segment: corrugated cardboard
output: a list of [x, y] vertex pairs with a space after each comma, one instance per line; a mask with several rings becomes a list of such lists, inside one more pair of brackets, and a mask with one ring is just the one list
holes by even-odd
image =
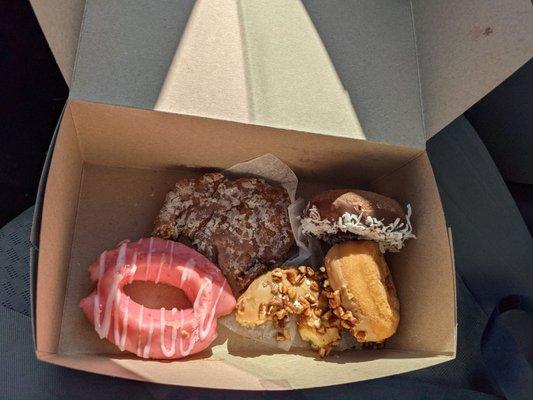
[[[240, 389], [279, 389], [321, 386], [374, 378], [425, 367], [454, 358], [456, 328], [454, 278], [452, 256], [440, 200], [427, 155], [419, 149], [189, 116], [71, 100], [67, 105], [58, 133], [45, 192], [37, 274], [36, 311], [36, 354], [42, 360], [84, 370], [149, 381], [193, 386]], [[126, 238], [134, 239], [150, 234], [154, 219], [167, 192], [179, 177], [195, 176], [202, 171], [223, 169], [267, 152], [276, 155], [289, 165], [300, 178], [300, 195], [308, 195], [322, 188], [354, 186], [376, 190], [395, 197], [403, 203], [410, 202], [415, 210], [413, 219], [419, 239], [410, 242], [402, 253], [388, 258], [402, 304], [402, 320], [397, 334], [384, 351], [347, 351], [320, 361], [313, 352], [284, 354], [258, 346], [219, 327], [219, 337], [207, 351], [184, 360], [169, 363], [143, 360], [119, 351], [105, 340], [100, 340], [79, 309], [79, 301], [92, 290], [86, 268], [101, 251]]]

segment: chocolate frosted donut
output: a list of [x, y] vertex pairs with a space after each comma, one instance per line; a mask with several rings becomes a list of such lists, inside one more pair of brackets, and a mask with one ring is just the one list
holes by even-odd
[[254, 278], [287, 259], [294, 242], [288, 211], [290, 203], [289, 195], [283, 187], [273, 186], [258, 178], [242, 178], [235, 180], [228, 179], [219, 173], [207, 173], [196, 179], [184, 179], [177, 182], [173, 191], [169, 192], [155, 223], [154, 235], [162, 238], [182, 241], [186, 241], [220, 268], [236, 294], [242, 292]]
[[329, 243], [336, 243], [356, 239], [372, 240], [378, 242], [382, 252], [388, 251], [397, 252], [404, 246], [404, 241], [410, 238], [415, 238], [410, 221], [411, 207], [407, 204], [407, 214], [396, 200], [379, 194], [362, 190], [340, 189], [320, 192], [310, 201], [302, 219], [302, 229], [304, 234], [313, 235]]

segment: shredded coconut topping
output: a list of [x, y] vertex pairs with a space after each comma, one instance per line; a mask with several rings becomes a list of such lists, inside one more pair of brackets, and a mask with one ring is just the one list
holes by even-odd
[[417, 237], [412, 232], [412, 226], [410, 220], [412, 210], [410, 204], [408, 204], [405, 222], [398, 218], [392, 223], [387, 225], [381, 220], [368, 216], [365, 217], [363, 212], [358, 215], [346, 212], [336, 221], [332, 221], [328, 219], [322, 219], [318, 210], [314, 205], [308, 209], [308, 217], [301, 219], [302, 233], [313, 235], [320, 238], [324, 238], [328, 235], [334, 235], [340, 232], [344, 233], [348, 232], [358, 236], [362, 239], [371, 240], [378, 242], [381, 252], [385, 253], [386, 251], [397, 252], [404, 246], [404, 242], [408, 239]]

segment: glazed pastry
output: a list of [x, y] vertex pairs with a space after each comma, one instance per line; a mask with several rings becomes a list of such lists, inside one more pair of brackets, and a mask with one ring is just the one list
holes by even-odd
[[369, 241], [350, 241], [335, 245], [330, 249], [325, 258], [325, 265], [330, 288], [329, 295], [331, 308], [338, 310], [339, 315], [349, 314], [345, 318], [341, 317], [344, 326], [360, 342], [381, 342], [393, 335], [396, 331], [400, 318], [399, 310], [400, 306], [391, 274], [377, 243]]
[[[80, 306], [100, 337], [105, 338], [123, 350], [131, 352], [142, 358], [163, 359], [177, 359], [202, 351], [210, 345], [217, 335], [217, 317], [233, 312], [235, 305], [235, 300], [220, 270], [202, 255], [180, 243], [156, 238], [148, 238], [133, 242], [123, 241], [116, 249], [104, 251], [96, 262], [89, 267], [91, 280], [96, 283], [96, 289], [87, 297], [81, 300]], [[123, 287], [134, 281], [151, 281], [181, 288], [192, 305], [189, 309], [151, 309], [135, 302], [123, 291]]]
[[408, 204], [406, 214], [397, 201], [376, 193], [360, 190], [347, 190], [330, 190], [318, 193], [310, 202], [301, 222], [303, 234], [316, 236], [322, 240], [332, 244], [355, 239], [372, 240], [378, 242], [382, 252], [389, 251], [398, 251], [403, 247], [406, 240], [414, 237], [410, 220], [411, 208]]
[[264, 180], [255, 178], [245, 178], [230, 180], [218, 173], [210, 173], [195, 179], [185, 179], [178, 182], [173, 190], [168, 195], [155, 223], [154, 235], [162, 238], [190, 242], [194, 248], [218, 265], [228, 280], [235, 293], [241, 293], [253, 279], [287, 259], [289, 251], [294, 245], [294, 240], [288, 214], [288, 207], [291, 201], [285, 188], [268, 185]]
[[327, 315], [328, 305], [327, 298], [320, 295], [320, 280], [317, 273], [309, 267], [302, 266], [298, 268], [276, 269], [266, 273], [255, 279], [237, 301], [236, 321], [250, 329], [255, 329], [264, 324], [273, 324], [277, 328], [276, 337], [278, 341], [292, 340], [290, 332], [295, 330], [289, 324], [296, 323], [298, 332], [302, 339], [310, 343], [312, 347], [318, 351], [320, 356], [325, 356], [340, 340], [340, 320], [330, 311]]

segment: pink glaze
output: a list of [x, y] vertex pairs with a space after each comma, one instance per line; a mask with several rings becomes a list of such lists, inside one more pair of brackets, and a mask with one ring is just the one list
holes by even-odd
[[[105, 338], [123, 350], [135, 353], [138, 357], [157, 359], [177, 359], [199, 352], [207, 348], [216, 337], [217, 317], [233, 312], [236, 302], [224, 277], [219, 269], [202, 255], [182, 244], [157, 238], [145, 238], [135, 242], [122, 242], [116, 249], [105, 251], [89, 268], [91, 280], [97, 284], [96, 289], [80, 302], [80, 306], [100, 337]], [[137, 280], [168, 284], [180, 288], [192, 304], [191, 308], [182, 310], [150, 309], [133, 301], [123, 290], [124, 286]]]

